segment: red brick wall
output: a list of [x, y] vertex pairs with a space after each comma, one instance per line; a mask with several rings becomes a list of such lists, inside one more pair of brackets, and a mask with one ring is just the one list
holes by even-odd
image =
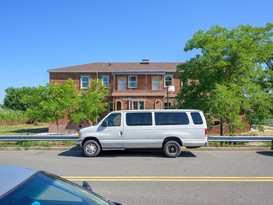
[[[65, 82], [70, 77], [74, 82], [78, 91], [80, 91], [81, 83], [81, 76], [88, 76], [92, 79], [96, 79], [97, 77], [100, 79], [105, 75], [109, 76], [109, 95], [107, 100], [114, 103], [114, 109], [117, 109], [117, 102], [121, 102], [121, 109], [129, 109], [129, 100], [131, 105], [131, 110], [133, 107], [133, 101], [145, 101], [145, 109], [164, 109], [164, 104], [167, 100], [167, 89], [164, 85], [164, 75], [154, 75], [160, 77], [160, 90], [152, 90], [152, 75], [131, 75], [132, 76], [137, 76], [137, 88], [128, 88], [128, 78], [130, 75], [114, 75], [111, 73], [93, 73], [77, 73], [69, 72], [67, 73], [62, 72], [58, 73], [50, 73], [50, 83], [61, 83]], [[78, 129], [78, 125], [74, 125], [67, 120], [60, 120], [58, 129], [60, 133], [74, 132]], [[172, 102], [175, 97], [179, 92], [181, 88], [181, 84], [178, 73], [165, 73], [167, 74], [171, 74], [174, 76], [174, 80], [175, 92], [169, 92], [169, 102]], [[126, 90], [117, 90], [118, 76], [126, 76]], [[57, 127], [55, 123], [50, 123], [49, 128], [49, 132], [56, 133], [57, 131]]]

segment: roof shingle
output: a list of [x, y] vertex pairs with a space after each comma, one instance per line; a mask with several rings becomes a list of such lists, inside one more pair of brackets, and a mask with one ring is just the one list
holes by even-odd
[[62, 72], [117, 72], [124, 71], [122, 72], [135, 71], [158, 71], [175, 72], [176, 68], [179, 64], [183, 64], [180, 62], [156, 62], [142, 63], [144, 62], [138, 63], [126, 63], [128, 62], [120, 63], [111, 63], [96, 62], [92, 63], [79, 65], [60, 68], [52, 69], [48, 70], [49, 73]]

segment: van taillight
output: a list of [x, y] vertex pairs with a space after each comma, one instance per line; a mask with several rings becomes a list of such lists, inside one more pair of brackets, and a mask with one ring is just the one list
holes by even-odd
[[205, 135], [207, 136], [209, 134], [208, 129], [205, 129]]

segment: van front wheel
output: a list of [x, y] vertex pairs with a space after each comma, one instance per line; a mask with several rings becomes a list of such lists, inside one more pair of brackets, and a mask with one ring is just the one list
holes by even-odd
[[99, 144], [99, 143], [94, 140], [89, 140], [85, 142], [83, 146], [83, 151], [85, 155], [85, 156], [90, 157], [95, 157], [100, 153], [101, 149], [100, 145]]
[[163, 147], [163, 149], [165, 156], [173, 158], [178, 157], [181, 153], [181, 148], [178, 142], [174, 141], [169, 141], [165, 143]]

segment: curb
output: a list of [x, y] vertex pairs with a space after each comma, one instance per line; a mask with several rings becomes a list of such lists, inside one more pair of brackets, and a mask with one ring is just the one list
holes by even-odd
[[[182, 147], [182, 151], [267, 151], [272, 150], [271, 147], [208, 147], [192, 148], [188, 148]], [[54, 151], [58, 151], [58, 150], [62, 151], [66, 151], [68, 150], [73, 151], [82, 150], [76, 146], [71, 146], [73, 147], [0, 147], [0, 151], [29, 151], [33, 150]]]
[[[271, 147], [203, 147], [195, 149], [197, 151], [265, 151], [272, 150]], [[189, 150], [195, 150], [193, 149], [186, 149]]]
[[75, 147], [0, 147], [0, 151], [23, 151], [40, 150], [49, 151], [53, 151], [57, 150], [56, 151], [60, 150], [61, 151], [66, 151], [68, 150], [75, 151], [80, 149], [78, 148], [74, 146]]

